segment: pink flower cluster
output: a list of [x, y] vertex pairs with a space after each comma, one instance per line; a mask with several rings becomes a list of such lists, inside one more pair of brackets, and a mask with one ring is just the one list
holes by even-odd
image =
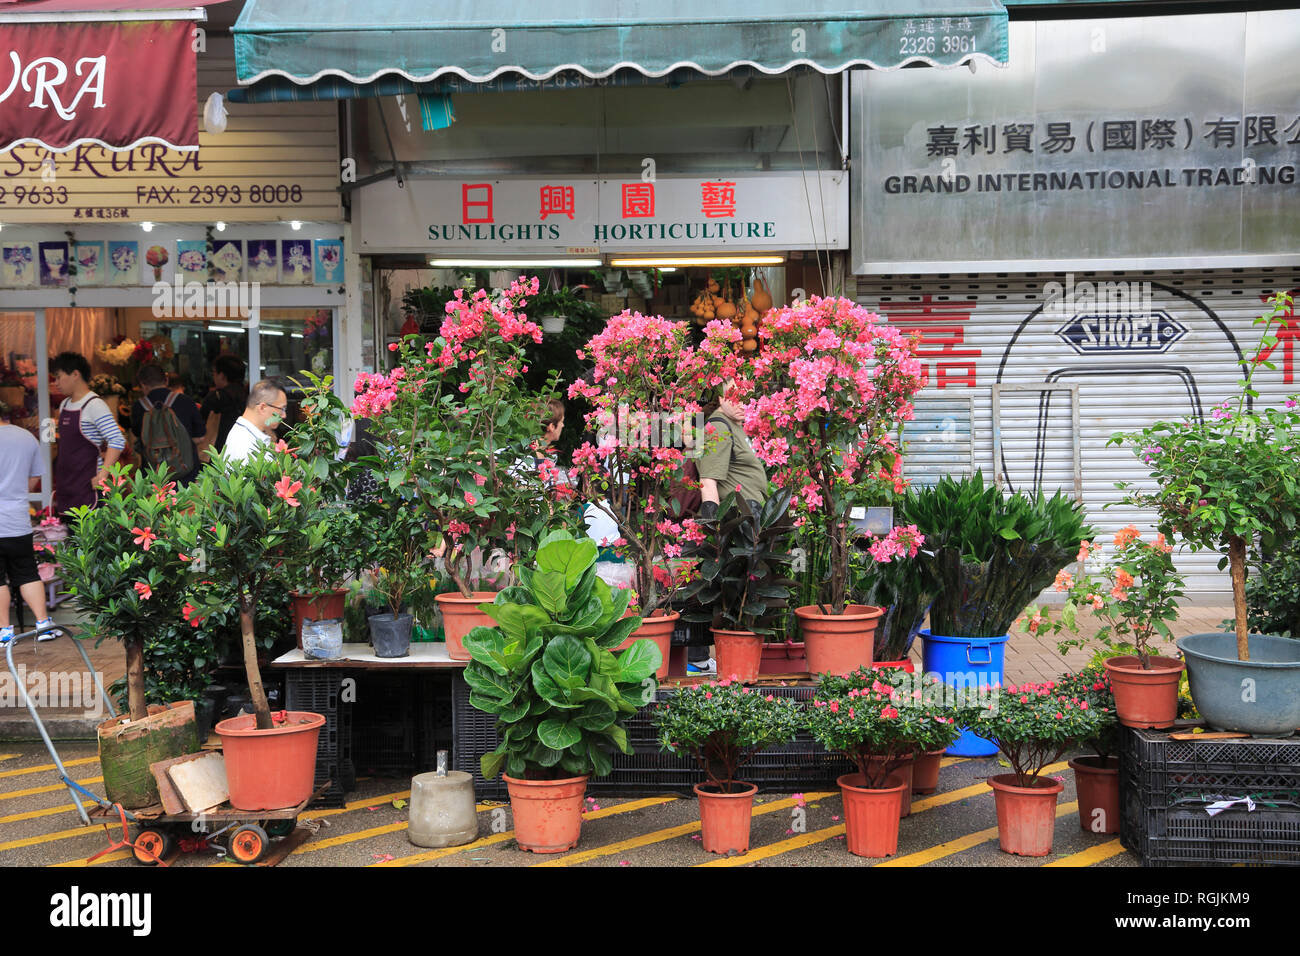
[[885, 537], [871, 536], [872, 542], [868, 549], [873, 559], [879, 563], [888, 563], [895, 558], [914, 558], [925, 539], [915, 525], [893, 527]]
[[359, 374], [354, 385], [354, 391], [358, 394], [350, 410], [355, 417], [372, 418], [386, 411], [397, 399], [399, 383], [405, 378], [405, 369], [399, 366], [387, 375], [363, 372]]

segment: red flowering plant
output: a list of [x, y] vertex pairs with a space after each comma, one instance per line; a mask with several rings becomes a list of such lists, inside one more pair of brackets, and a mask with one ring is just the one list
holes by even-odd
[[[410, 509], [433, 533], [442, 535], [447, 546], [442, 556], [449, 576], [464, 597], [472, 595], [474, 555], [499, 546], [514, 557], [534, 551], [547, 530], [577, 520], [569, 488], [558, 480], [558, 466], [541, 454], [548, 398], [559, 386], [554, 373], [540, 394], [525, 389], [525, 343], [542, 341], [542, 330], [524, 311], [539, 287], [537, 278], [519, 277], [496, 301], [482, 288], [469, 295], [459, 289], [447, 303], [439, 336], [429, 342], [414, 334], [389, 347], [397, 353], [397, 365], [387, 374], [362, 374], [357, 381], [353, 414], [370, 420], [370, 433], [379, 452], [360, 461], [375, 472], [381, 492], [372, 517], [380, 522], [397, 510]], [[382, 548], [371, 555], [375, 563], [411, 560], [432, 562], [427, 549], [397, 553]]]
[[[1119, 653], [1137, 655], [1144, 669], [1152, 669], [1147, 646], [1156, 633], [1172, 641], [1169, 623], [1178, 617], [1177, 599], [1183, 596], [1184, 580], [1172, 564], [1172, 547], [1160, 533], [1150, 543], [1143, 540], [1137, 526], [1130, 525], [1114, 535], [1114, 554], [1103, 566], [1099, 578], [1083, 572], [1077, 579], [1067, 570], [1059, 571], [1053, 590], [1067, 594], [1059, 618], [1053, 619], [1049, 608], [1031, 605], [1020, 620], [1026, 632], [1059, 634], [1065, 630], [1078, 634], [1078, 610], [1088, 608], [1104, 622], [1092, 638], [1072, 638], [1059, 641], [1060, 653], [1095, 642]], [[1081, 542], [1077, 561], [1084, 562], [1099, 555], [1101, 543]]]
[[745, 788], [738, 780], [739, 769], [761, 750], [793, 740], [802, 725], [801, 707], [792, 699], [766, 694], [760, 689], [746, 687], [733, 677], [679, 689], [673, 696], [655, 706], [653, 717], [662, 750], [675, 754], [690, 753], [706, 774], [708, 783], [721, 793], [735, 793]]
[[191, 574], [178, 520], [176, 483], [168, 481], [163, 470], [135, 471], [116, 464], [108, 471], [98, 506], [73, 508], [71, 521], [76, 533], [54, 547], [73, 606], [84, 615], [84, 629], [100, 643], [105, 639], [121, 639], [125, 648], [127, 667], [127, 702], [132, 720], [147, 716], [144, 658], [146, 640], [172, 626], [181, 616], [184, 590]]
[[694, 433], [702, 402], [735, 376], [739, 363], [734, 346], [742, 336], [730, 322], [709, 322], [698, 347], [692, 346], [689, 324], [626, 311], [610, 319], [605, 329], [592, 338], [579, 356], [595, 363], [590, 381], [576, 381], [567, 392], [570, 398], [584, 397], [594, 409], [586, 415], [587, 426], [596, 434], [596, 444], [586, 441], [574, 452], [572, 474], [584, 496], [616, 523], [621, 537], [615, 544], [634, 567], [634, 586], [641, 615], [648, 616], [667, 605], [671, 593], [656, 579], [655, 566], [681, 556], [685, 547], [704, 541], [702, 524], [682, 514], [672, 489], [685, 483], [687, 458], [702, 451], [710, 437]]
[[1046, 768], [1083, 741], [1096, 739], [1107, 720], [1113, 720], [1113, 707], [1096, 707], [1074, 687], [1062, 687], [1051, 681], [1044, 683], [1008, 684], [994, 690], [982, 703], [968, 707], [961, 721], [980, 736], [995, 742], [1016, 773], [1018, 787], [1034, 787]]
[[1094, 663], [1077, 672], [1067, 673], [1057, 678], [1055, 689], [1063, 695], [1086, 702], [1089, 709], [1100, 715], [1095, 735], [1084, 739], [1084, 743], [1104, 760], [1118, 753], [1119, 743], [1119, 727], [1109, 673], [1102, 664]]
[[[824, 613], [843, 614], [847, 601], [852, 525], [849, 517], [864, 484], [880, 480], [902, 491], [901, 458], [893, 437], [901, 423], [913, 417], [912, 398], [922, 385], [922, 365], [916, 358], [917, 337], [909, 337], [849, 299], [813, 297], [807, 304], [768, 312], [761, 329], [762, 351], [750, 365], [745, 427], [757, 456], [767, 464], [771, 481], [792, 494], [791, 512], [798, 526], [808, 525], [829, 552], [829, 577], [818, 600]], [[870, 543], [869, 552], [876, 561], [915, 556], [922, 539], [914, 527], [896, 527], [886, 536]]]
[[805, 710], [805, 727], [826, 750], [841, 753], [854, 763], [870, 789], [882, 789], [890, 772], [909, 755], [949, 747], [959, 734], [958, 710], [951, 706], [951, 690], [932, 676], [906, 674], [902, 670], [880, 671], [863, 668], [845, 677], [824, 676], [813, 700]]
[[192, 624], [225, 607], [231, 599], [238, 606], [244, 663], [258, 729], [270, 729], [272, 723], [257, 660], [256, 618], [258, 606], [283, 590], [285, 556], [305, 536], [305, 530], [321, 508], [321, 494], [314, 481], [310, 460], [297, 457], [287, 450], [279, 450], [253, 457], [233, 468], [208, 467], [184, 490], [173, 514], [177, 525], [176, 542], [216, 586], [206, 591], [191, 591], [191, 599], [213, 603], [186, 606], [181, 612]]

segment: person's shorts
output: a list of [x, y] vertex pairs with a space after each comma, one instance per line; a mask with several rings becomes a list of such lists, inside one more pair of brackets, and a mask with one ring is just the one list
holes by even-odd
[[21, 536], [0, 538], [0, 586], [10, 586], [19, 588], [26, 584], [40, 580], [33, 543], [33, 535], [28, 534]]

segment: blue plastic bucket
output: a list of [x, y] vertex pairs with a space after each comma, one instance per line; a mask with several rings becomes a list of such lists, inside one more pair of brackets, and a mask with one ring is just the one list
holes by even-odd
[[[936, 674], [944, 683], [957, 688], [976, 688], [1001, 684], [1003, 672], [1007, 636], [986, 638], [969, 638], [932, 635], [927, 628], [918, 633], [923, 643], [923, 672]], [[963, 728], [962, 736], [945, 752], [953, 756], [976, 757], [992, 756], [998, 752], [996, 744]]]

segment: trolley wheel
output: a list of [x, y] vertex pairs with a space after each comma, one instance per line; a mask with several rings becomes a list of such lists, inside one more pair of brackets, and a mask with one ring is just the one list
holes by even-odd
[[140, 831], [135, 837], [133, 849], [133, 855], [137, 862], [145, 865], [156, 866], [159, 861], [174, 851], [176, 844], [175, 840], [167, 830], [159, 828], [147, 828]]
[[269, 838], [266, 831], [259, 825], [250, 823], [241, 825], [233, 831], [229, 839], [228, 846], [229, 851], [236, 861], [245, 864], [251, 864], [256, 862], [264, 856], [269, 844]]
[[292, 833], [296, 826], [296, 820], [292, 819], [278, 819], [265, 821], [263, 825], [265, 830], [270, 837], [274, 838], [285, 837]]

